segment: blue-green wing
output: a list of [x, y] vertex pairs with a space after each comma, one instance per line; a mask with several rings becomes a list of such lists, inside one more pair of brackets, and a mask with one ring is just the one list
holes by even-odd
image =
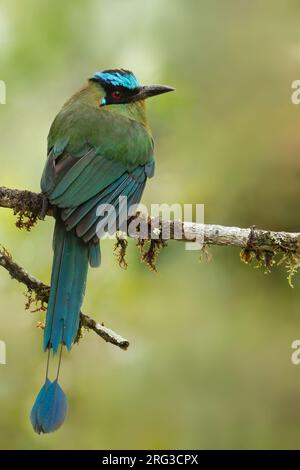
[[41, 186], [42, 190], [47, 196], [52, 204], [61, 208], [70, 208], [78, 206], [97, 194], [112, 183], [124, 173], [127, 171], [126, 166], [121, 162], [108, 159], [98, 154], [95, 149], [91, 148], [80, 158], [74, 157], [67, 152], [56, 158], [52, 151], [48, 158], [47, 163], [42, 178]]
[[98, 213], [97, 209], [106, 204], [112, 206], [115, 210], [115, 215], [111, 215], [110, 222], [120, 219], [127, 210], [119, 200], [120, 196], [127, 196], [127, 205], [136, 204], [140, 201], [147, 178], [152, 176], [154, 171], [153, 142], [151, 135], [146, 128], [133, 120], [111, 113], [92, 109], [81, 105], [79, 109], [75, 108], [76, 104], [63, 109], [54, 122], [48, 138], [48, 157], [42, 177], [41, 184], [42, 191], [46, 194], [51, 204], [61, 209], [60, 213], [67, 230], [75, 230], [78, 237], [82, 238], [85, 242], [98, 241], [97, 235], [101, 234], [104, 229], [101, 225], [106, 219]]
[[153, 164], [151, 165], [141, 165], [131, 171], [127, 171], [95, 196], [91, 198], [83, 204], [76, 208], [70, 208], [62, 211], [62, 219], [64, 220], [67, 230], [75, 229], [77, 236], [88, 242], [102, 237], [110, 225], [110, 232], [115, 232], [114, 228], [120, 229], [121, 220], [127, 219], [127, 216], [131, 207], [140, 202], [147, 178], [151, 173]]
[[[80, 158], [71, 156], [67, 151], [58, 156], [51, 150], [44, 171], [41, 184], [42, 190], [47, 196], [52, 204], [62, 209], [61, 215], [67, 230], [75, 230], [78, 237], [82, 238], [84, 242], [96, 242], [103, 235], [109, 224], [113, 227], [118, 226], [119, 220], [127, 217], [130, 206], [139, 203], [148, 177], [152, 177], [154, 170], [154, 159], [143, 165], [138, 165], [134, 168], [129, 169], [121, 162], [100, 156], [95, 149], [89, 148]], [[103, 213], [107, 205], [112, 211], [108, 218]], [[126, 204], [119, 198], [126, 197]], [[101, 207], [102, 211], [98, 212]]]

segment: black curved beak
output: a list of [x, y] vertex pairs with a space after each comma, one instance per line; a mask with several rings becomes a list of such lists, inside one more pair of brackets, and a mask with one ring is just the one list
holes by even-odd
[[148, 98], [154, 96], [170, 92], [176, 90], [173, 88], [168, 86], [160, 85], [150, 85], [146, 86], [141, 86], [138, 93], [133, 96], [133, 101], [139, 100], [143, 100]]

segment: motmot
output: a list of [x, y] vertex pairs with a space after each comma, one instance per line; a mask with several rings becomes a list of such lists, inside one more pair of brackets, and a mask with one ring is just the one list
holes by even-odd
[[[45, 381], [34, 403], [30, 417], [34, 430], [38, 433], [49, 433], [58, 429], [64, 421], [67, 411], [67, 397], [58, 383], [63, 347], [70, 351], [78, 332], [81, 306], [84, 298], [88, 267], [98, 267], [101, 263], [100, 240], [104, 233], [108, 222], [98, 210], [100, 205], [109, 205], [113, 207], [110, 217], [117, 227], [121, 217], [127, 216], [131, 206], [140, 202], [147, 179], [153, 177], [155, 168], [153, 139], [147, 119], [145, 102], [147, 98], [172, 91], [171, 87], [160, 85], [142, 86], [132, 72], [124, 69], [112, 69], [94, 73], [87, 83], [66, 102], [52, 124], [48, 137], [48, 147], [47, 158], [41, 180], [41, 189], [46, 201], [54, 208], [55, 224], [53, 239], [53, 260], [51, 278], [51, 285], [44, 330], [43, 347], [48, 354]], [[55, 355], [58, 351], [58, 363], [56, 377], [52, 382], [49, 377], [49, 365], [51, 349]], [[121, 196], [126, 198], [126, 206], [120, 203]]]

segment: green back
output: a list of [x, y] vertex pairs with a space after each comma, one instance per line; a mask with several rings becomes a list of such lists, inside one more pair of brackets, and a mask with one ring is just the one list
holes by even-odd
[[121, 175], [127, 171], [132, 172], [140, 165], [145, 165], [153, 163], [153, 139], [147, 123], [144, 102], [99, 107], [104, 91], [99, 84], [89, 81], [87, 86], [75, 94], [64, 106], [53, 122], [48, 138], [48, 156], [41, 182], [42, 191], [47, 195], [52, 203], [60, 207], [75, 207], [84, 202], [112, 183]]

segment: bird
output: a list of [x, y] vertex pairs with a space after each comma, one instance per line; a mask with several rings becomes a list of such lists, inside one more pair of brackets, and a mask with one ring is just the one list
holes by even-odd
[[[36, 398], [30, 417], [34, 431], [41, 435], [55, 431], [64, 423], [68, 407], [67, 398], [59, 383], [59, 377], [63, 348], [71, 350], [79, 328], [81, 306], [84, 299], [88, 267], [98, 267], [101, 263], [100, 241], [109, 227], [118, 228], [123, 220], [127, 220], [130, 208], [140, 202], [147, 179], [153, 177], [155, 168], [154, 142], [147, 118], [145, 102], [147, 98], [173, 91], [172, 87], [161, 85], [141, 85], [132, 71], [121, 68], [95, 72], [85, 85], [66, 102], [54, 120], [49, 131], [47, 157], [41, 180], [42, 195], [53, 208], [55, 220], [53, 240], [53, 257], [50, 292], [44, 329], [43, 348], [48, 354], [45, 381]], [[56, 375], [53, 381], [49, 379], [49, 367], [51, 349], [54, 357], [58, 352], [58, 362]], [[112, 209], [106, 217], [102, 209], [99, 213], [99, 207]]]

